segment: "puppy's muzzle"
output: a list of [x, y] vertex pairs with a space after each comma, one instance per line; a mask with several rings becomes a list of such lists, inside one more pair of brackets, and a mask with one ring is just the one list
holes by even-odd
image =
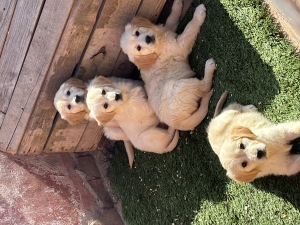
[[145, 40], [147, 44], [154, 43], [155, 41], [155, 37], [153, 36], [149, 36], [147, 35], [145, 39]]
[[266, 151], [264, 150], [257, 150], [257, 158], [260, 159], [264, 157], [266, 157]]

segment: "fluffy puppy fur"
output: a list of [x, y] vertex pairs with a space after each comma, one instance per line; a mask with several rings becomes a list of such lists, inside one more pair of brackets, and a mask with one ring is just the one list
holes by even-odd
[[145, 83], [145, 88], [148, 95], [148, 100], [161, 121], [165, 123], [172, 128], [180, 130], [192, 130], [203, 120], [207, 113], [209, 101], [213, 92], [211, 88], [212, 84], [213, 75], [216, 65], [213, 59], [209, 59], [205, 65], [205, 74], [203, 80], [197, 79], [188, 62], [188, 58], [200, 28], [204, 21], [206, 16], [206, 10], [204, 5], [199, 5], [196, 9], [193, 18], [188, 24], [182, 34], [178, 36], [175, 32], [178, 24], [183, 5], [182, 0], [175, 0], [173, 4], [171, 13], [167, 20], [165, 25], [154, 25], [149, 20], [138, 17], [134, 18], [131, 23], [125, 25], [125, 32], [122, 34], [120, 44], [122, 49], [128, 56], [130, 61], [134, 63], [140, 70], [142, 79]]
[[76, 124], [83, 119], [88, 119], [89, 115], [89, 111], [85, 102], [87, 91], [87, 84], [81, 80], [77, 78], [70, 78], [62, 84], [56, 94], [54, 99], [54, 103], [55, 107], [60, 114], [62, 119], [66, 120], [72, 125]]
[[[62, 119], [67, 120], [71, 125], [75, 125], [84, 119], [90, 120], [89, 114], [90, 112], [88, 108], [86, 103], [87, 87], [88, 84], [77, 78], [70, 78], [62, 84], [56, 94], [54, 99], [54, 103], [55, 107], [60, 114]], [[134, 159], [134, 151], [132, 145], [130, 141], [126, 135], [114, 120], [111, 120], [103, 126], [104, 134], [106, 136], [106, 134], [110, 134], [108, 138], [110, 138], [113, 134], [113, 140], [123, 140], [126, 150], [128, 157], [130, 168], [132, 166]], [[122, 78], [117, 78], [111, 77], [112, 80], [122, 80]], [[110, 99], [114, 96], [108, 96]]]
[[215, 117], [210, 123], [207, 129], [209, 142], [214, 152], [217, 154], [222, 165], [227, 170], [227, 174], [230, 178], [240, 182], [250, 182], [257, 178], [269, 175], [292, 175], [300, 171], [300, 154], [291, 154], [292, 141], [300, 136], [300, 121], [289, 122], [277, 124], [273, 124], [257, 111], [256, 107], [252, 105], [248, 105], [244, 106], [236, 103], [233, 103], [228, 106], [219, 114], [220, 111], [228, 93], [224, 93], [221, 97], [217, 106]]
[[[130, 80], [114, 81], [100, 76], [96, 79], [92, 80], [88, 87], [87, 100], [87, 104], [90, 111], [90, 116], [96, 120], [100, 124], [106, 124], [113, 119], [124, 132], [134, 146], [140, 150], [162, 154], [173, 150], [176, 146], [178, 141], [179, 135], [178, 131], [172, 128], [164, 129], [158, 127], [160, 121], [146, 99], [146, 94], [142, 86]], [[115, 135], [117, 132], [110, 130], [105, 134], [108, 138], [115, 139]], [[118, 96], [117, 98], [112, 96]]]

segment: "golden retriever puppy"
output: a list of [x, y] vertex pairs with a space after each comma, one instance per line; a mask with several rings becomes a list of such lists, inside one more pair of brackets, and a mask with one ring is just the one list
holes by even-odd
[[257, 178], [269, 175], [292, 175], [300, 171], [300, 154], [291, 154], [292, 141], [300, 136], [300, 121], [289, 122], [277, 124], [273, 124], [257, 111], [256, 107], [252, 105], [248, 105], [244, 106], [236, 103], [233, 103], [228, 106], [219, 114], [220, 109], [225, 101], [227, 93], [224, 93], [218, 103], [215, 116], [211, 121], [207, 129], [209, 142], [214, 152], [217, 154], [222, 165], [227, 170], [227, 174], [230, 178], [240, 182], [250, 182]]
[[[99, 76], [91, 81], [88, 87], [87, 98], [87, 104], [90, 111], [90, 117], [94, 118], [99, 124], [106, 124], [113, 119], [124, 132], [134, 146], [141, 150], [160, 154], [172, 151], [176, 147], [179, 136], [179, 132], [172, 128], [165, 129], [158, 127], [160, 121], [146, 99], [146, 93], [141, 84], [138, 84], [128, 79], [124, 79], [121, 81], [109, 79]], [[111, 133], [106, 133], [106, 136], [111, 137]]]
[[211, 88], [212, 84], [213, 75], [216, 65], [213, 59], [206, 60], [204, 78], [200, 80], [196, 78], [188, 63], [188, 58], [200, 28], [204, 21], [206, 16], [206, 9], [204, 5], [200, 5], [196, 8], [193, 18], [186, 26], [182, 34], [178, 35], [175, 33], [178, 23], [183, 4], [181, 0], [175, 0], [172, 7], [172, 11], [166, 22], [165, 26], [152, 24], [149, 20], [138, 17], [134, 18], [131, 22], [125, 26], [125, 30], [121, 37], [120, 44], [122, 49], [128, 56], [130, 61], [134, 63], [139, 69], [144, 82], [150, 104], [161, 121], [174, 129], [183, 130], [193, 130], [205, 117], [207, 113], [209, 101], [213, 93]]
[[[86, 102], [87, 88], [87, 84], [81, 80], [77, 78], [70, 78], [62, 84], [56, 94], [54, 99], [54, 103], [55, 107], [60, 114], [62, 119], [66, 120], [68, 122], [72, 125], [79, 123], [82, 119], [90, 120], [89, 114], [90, 112], [87, 106]], [[131, 168], [134, 160], [134, 151], [132, 145], [130, 141], [126, 135], [114, 120], [112, 120], [103, 127], [104, 135], [108, 138], [114, 140], [123, 140], [128, 157], [130, 166]], [[122, 79], [120, 78], [111, 78], [114, 79]]]
[[89, 111], [86, 104], [87, 84], [81, 80], [77, 78], [70, 78], [61, 85], [54, 98], [54, 103], [55, 107], [60, 114], [62, 119], [66, 120], [72, 125], [76, 124], [83, 119], [88, 119], [89, 115]]

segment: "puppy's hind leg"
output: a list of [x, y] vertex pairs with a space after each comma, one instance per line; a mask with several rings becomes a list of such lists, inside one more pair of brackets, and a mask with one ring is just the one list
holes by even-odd
[[199, 108], [189, 117], [181, 121], [178, 127], [181, 127], [177, 129], [184, 130], [194, 130], [195, 127], [200, 124], [205, 117], [207, 115], [209, 102], [211, 97], [213, 93], [213, 90], [212, 90], [204, 96], [203, 97], [201, 100], [201, 103]]
[[204, 95], [210, 91], [212, 86], [212, 81], [214, 74], [214, 72], [216, 68], [216, 64], [214, 60], [214, 59], [210, 58], [212, 59], [208, 59], [205, 64], [204, 78], [200, 81], [202, 83], [199, 85], [201, 88], [201, 90], [200, 90], [203, 94]]
[[179, 132], [176, 130], [172, 128], [164, 129], [157, 127], [150, 127], [145, 130], [139, 133], [138, 138], [140, 146], [140, 149], [149, 152], [160, 154], [166, 153], [172, 151], [176, 146], [178, 142], [179, 136]]
[[171, 13], [170, 14], [165, 24], [165, 27], [175, 32], [177, 29], [179, 22], [183, 7], [183, 3], [182, 0], [174, 0], [172, 7]]
[[108, 139], [115, 140], [123, 140], [124, 142], [124, 144], [128, 158], [129, 164], [131, 169], [134, 159], [134, 152], [133, 147], [131, 142], [123, 130], [119, 127], [113, 127], [105, 126], [104, 129], [104, 134]]
[[171, 140], [166, 147], [167, 152], [172, 151], [176, 146], [178, 142], [179, 138], [179, 131], [169, 127], [168, 129], [168, 133], [170, 134], [172, 138]]

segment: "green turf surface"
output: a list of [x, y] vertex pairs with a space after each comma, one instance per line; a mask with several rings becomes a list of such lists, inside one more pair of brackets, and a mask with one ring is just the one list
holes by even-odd
[[[206, 60], [211, 57], [215, 59], [217, 66], [213, 85], [215, 92], [212, 98], [207, 117], [193, 132], [180, 132], [180, 141], [177, 147], [173, 152], [162, 155], [147, 153], [136, 150], [134, 167], [130, 170], [122, 141], [117, 143], [115, 156], [109, 170], [109, 175], [115, 192], [122, 200], [123, 215], [128, 225], [228, 224], [300, 224], [300, 175], [289, 177], [272, 176], [258, 179], [251, 183], [242, 185], [235, 182], [226, 177], [225, 172], [216, 156], [209, 146], [205, 129], [213, 114], [216, 103], [223, 92], [228, 89], [229, 94], [226, 104], [235, 101], [245, 104], [255, 104], [273, 123], [300, 119], [300, 59], [295, 53], [292, 46], [279, 34], [278, 28], [272, 21], [266, 12], [265, 7], [257, 0], [208, 0], [195, 2], [205, 4], [207, 8], [207, 16], [199, 34], [190, 57], [191, 66], [199, 78], [203, 77], [204, 65]], [[191, 5], [177, 32], [181, 32], [192, 17], [195, 7]], [[300, 151], [300, 141], [295, 145], [295, 151]]]

